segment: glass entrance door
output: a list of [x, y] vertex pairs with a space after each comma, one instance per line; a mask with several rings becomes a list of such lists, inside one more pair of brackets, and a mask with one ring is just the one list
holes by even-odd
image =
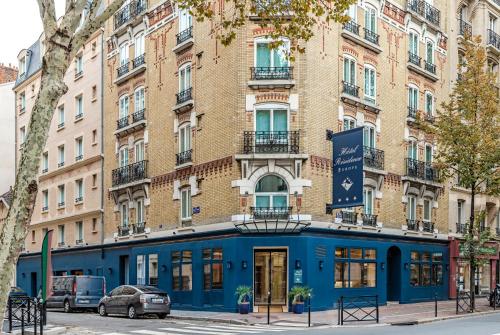
[[286, 305], [287, 289], [287, 250], [255, 250], [254, 261], [254, 283], [255, 305], [267, 305], [268, 291], [271, 295], [271, 305]]

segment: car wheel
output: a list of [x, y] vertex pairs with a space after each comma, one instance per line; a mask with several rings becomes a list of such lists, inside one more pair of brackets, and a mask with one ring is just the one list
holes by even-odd
[[99, 315], [103, 317], [106, 316], [107, 316], [106, 309], [105, 310], [105, 305], [103, 304], [101, 304], [98, 309], [99, 313]]
[[157, 315], [159, 319], [165, 319], [167, 316], [167, 314], [165, 313], [161, 313]]
[[65, 313], [69, 313], [71, 312], [71, 308], [70, 304], [68, 300], [65, 300], [64, 303], [64, 307], [63, 305], [64, 311]]
[[131, 319], [135, 319], [137, 316], [136, 310], [134, 306], [129, 306], [128, 311], [128, 317]]

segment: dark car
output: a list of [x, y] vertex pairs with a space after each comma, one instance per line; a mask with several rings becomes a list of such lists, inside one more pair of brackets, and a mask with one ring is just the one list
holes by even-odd
[[72, 310], [87, 309], [92, 309], [97, 310], [98, 304], [100, 300], [105, 294], [106, 286], [104, 277], [98, 276], [74, 276], [54, 276], [53, 279], [52, 296], [49, 297], [46, 302], [48, 308], [63, 308], [65, 312], [71, 312]]
[[140, 315], [155, 314], [161, 319], [164, 319], [170, 312], [170, 298], [167, 293], [155, 287], [138, 285], [123, 285], [114, 289], [99, 302], [99, 314], [104, 317], [108, 314], [119, 314], [126, 315], [130, 318], [133, 319]]

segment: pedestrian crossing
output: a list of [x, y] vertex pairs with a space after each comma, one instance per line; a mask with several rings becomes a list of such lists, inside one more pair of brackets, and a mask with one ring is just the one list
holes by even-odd
[[268, 333], [275, 334], [282, 332], [293, 331], [298, 331], [306, 329], [301, 325], [295, 325], [291, 323], [284, 324], [264, 325], [247, 325], [225, 324], [216, 324], [202, 325], [185, 323], [187, 324], [179, 325], [167, 324], [154, 329], [144, 329], [132, 330], [124, 332], [119, 332], [101, 333], [101, 335], [235, 335], [258, 334]]

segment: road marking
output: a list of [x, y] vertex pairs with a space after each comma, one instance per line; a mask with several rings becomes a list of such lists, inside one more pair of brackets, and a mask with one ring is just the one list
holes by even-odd
[[178, 333], [175, 334], [173, 333], [162, 332], [150, 330], [138, 330], [134, 331], [130, 331], [133, 333], [149, 335], [178, 335]]
[[303, 330], [302, 328], [286, 327], [277, 327], [270, 325], [271, 326], [263, 325], [253, 325], [252, 327], [256, 329], [270, 331], [286, 331], [295, 330], [293, 331], [299, 330]]
[[273, 325], [280, 326], [290, 327], [294, 327], [307, 328], [308, 326], [308, 324], [306, 323], [302, 323], [284, 322], [276, 322], [278, 323], [273, 323]]
[[[235, 333], [221, 332], [220, 331], [216, 332], [204, 331], [196, 330], [197, 328], [203, 330], [208, 328], [204, 327], [187, 327], [185, 328], [190, 328], [188, 329], [168, 328], [159, 328], [160, 330], [164, 330], [178, 332], [196, 334], [216, 335], [236, 335]], [[190, 329], [191, 328], [195, 328], [194, 329]]]
[[128, 335], [124, 333], [118, 333], [114, 332], [116, 333], [106, 333], [102, 335]]
[[247, 326], [236, 327], [238, 326], [230, 326], [216, 325], [212, 325], [209, 327], [207, 328], [213, 329], [217, 328], [217, 330], [219, 329], [237, 332], [237, 333], [241, 333], [256, 334], [261, 333], [261, 331], [256, 329], [245, 327]]

